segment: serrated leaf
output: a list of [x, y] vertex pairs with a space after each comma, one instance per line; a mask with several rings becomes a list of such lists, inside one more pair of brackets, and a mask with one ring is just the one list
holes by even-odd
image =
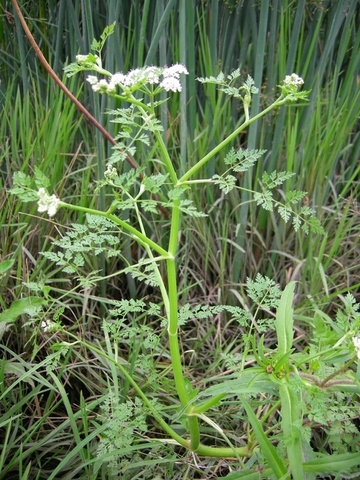
[[278, 211], [282, 219], [286, 222], [288, 222], [291, 217], [292, 213], [291, 209], [285, 206], [279, 206], [278, 209]]
[[272, 192], [270, 191], [266, 191], [262, 193], [258, 192], [255, 192], [254, 197], [255, 200], [258, 206], [262, 206], [265, 210], [269, 211], [273, 211], [273, 199]]
[[268, 308], [278, 307], [279, 300], [281, 293], [279, 286], [275, 282], [269, 278], [258, 273], [254, 280], [247, 278], [246, 284], [247, 288], [247, 294], [255, 304], [258, 304]]
[[286, 203], [291, 203], [295, 204], [302, 200], [307, 194], [307, 192], [301, 191], [292, 190], [288, 192], [287, 192], [285, 197], [286, 201]]
[[224, 176], [214, 175], [212, 178], [214, 184], [219, 186], [220, 189], [226, 194], [230, 192], [235, 187], [236, 183], [236, 178], [232, 175], [228, 175]]
[[31, 177], [27, 175], [22, 172], [15, 172], [13, 176], [13, 187], [8, 191], [12, 194], [17, 196], [21, 200], [26, 203], [36, 201], [39, 199], [37, 192], [31, 187], [33, 182]]
[[262, 178], [262, 182], [265, 188], [270, 189], [271, 189], [283, 183], [290, 178], [295, 175], [295, 174], [296, 173], [283, 171], [284, 172], [277, 172], [275, 171], [270, 174], [266, 172], [264, 172]]
[[140, 202], [141, 209], [145, 212], [149, 212], [157, 214], [159, 213], [158, 208], [157, 209], [158, 202], [157, 202], [153, 200], [145, 200]]
[[226, 86], [219, 88], [219, 90], [225, 93], [230, 96], [234, 96], [232, 97], [237, 98], [241, 97], [240, 92], [239, 94], [239, 89], [234, 87], [229, 86]]
[[164, 175], [160, 173], [158, 174], [147, 177], [143, 181], [146, 190], [151, 192], [152, 193], [158, 193], [161, 189], [162, 186], [168, 182], [168, 179], [169, 175], [167, 174]]
[[101, 51], [108, 37], [113, 34], [116, 22], [113, 23], [105, 27], [100, 37], [100, 41], [95, 40], [94, 38], [91, 44], [91, 50], [93, 50], [99, 52]]
[[37, 166], [35, 166], [34, 173], [35, 185], [36, 183], [37, 188], [43, 188], [47, 189], [50, 185], [50, 181]]
[[263, 156], [266, 150], [254, 149], [240, 149], [236, 151], [232, 147], [227, 154], [224, 160], [225, 164], [230, 165], [232, 169], [236, 172], [244, 172], [250, 169], [254, 165], [257, 160]]
[[293, 221], [292, 222], [295, 232], [298, 232], [301, 226], [301, 222], [302, 223], [300, 218], [297, 215], [293, 217]]
[[197, 210], [192, 201], [188, 199], [186, 199], [180, 201], [179, 209], [185, 214], [186, 214], [192, 217], [198, 218], [207, 216], [208, 215], [204, 213]]
[[201, 83], [219, 84], [221, 85], [224, 83], [225, 77], [223, 73], [224, 72], [220, 72], [216, 78], [214, 76], [206, 77], [200, 77], [196, 79]]

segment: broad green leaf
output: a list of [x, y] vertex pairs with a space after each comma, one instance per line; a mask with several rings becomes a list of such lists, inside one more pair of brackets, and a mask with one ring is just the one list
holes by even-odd
[[257, 369], [257, 371], [242, 375], [238, 378], [225, 380], [218, 384], [210, 387], [201, 393], [201, 397], [210, 395], [215, 396], [225, 393], [229, 395], [240, 395], [249, 394], [268, 393], [272, 395], [278, 395], [278, 388], [271, 380], [267, 374], [263, 373], [263, 369]]
[[304, 480], [304, 476], [303, 472], [302, 463], [303, 456], [301, 440], [301, 433], [299, 429], [296, 425], [299, 425], [302, 417], [297, 394], [294, 390], [290, 388], [284, 383], [279, 389], [281, 404], [281, 415], [282, 419], [281, 423], [284, 438], [287, 449], [288, 458], [293, 480]]
[[42, 298], [36, 297], [29, 297], [20, 299], [13, 302], [9, 308], [0, 314], [0, 322], [15, 322], [20, 315], [27, 314], [31, 312], [34, 307], [39, 307], [45, 304], [46, 300]]
[[269, 466], [272, 470], [277, 479], [288, 478], [284, 476], [287, 474], [287, 470], [283, 462], [276, 452], [275, 447], [271, 444], [263, 430], [262, 426], [260, 422], [254, 413], [252, 408], [248, 402], [246, 401], [244, 397], [240, 396], [240, 400], [244, 407], [246, 411], [248, 419], [250, 423], [253, 428], [257, 441], [266, 460]]
[[344, 471], [356, 466], [360, 466], [360, 457], [359, 453], [346, 453], [348, 454], [330, 455], [326, 455], [320, 458], [307, 462], [303, 463], [303, 469], [305, 472], [322, 473], [332, 473]]
[[10, 260], [5, 260], [0, 263], [0, 275], [2, 275], [12, 268], [13, 264], [14, 264], [14, 260], [12, 259]]
[[279, 353], [286, 353], [291, 350], [293, 337], [293, 310], [292, 305], [294, 294], [295, 282], [290, 282], [286, 287], [282, 294], [277, 311], [276, 316], [275, 324], [277, 336], [278, 344], [278, 349]]

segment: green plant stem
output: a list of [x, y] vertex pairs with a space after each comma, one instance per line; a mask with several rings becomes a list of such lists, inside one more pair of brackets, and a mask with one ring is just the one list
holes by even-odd
[[200, 405], [196, 407], [192, 407], [191, 412], [191, 413], [196, 414], [202, 414], [204, 413], [214, 406], [224, 398], [228, 394], [224, 393], [216, 396], [208, 400]]
[[140, 231], [138, 230], [108, 211], [105, 212], [85, 207], [69, 204], [65, 202], [61, 202], [61, 207], [67, 208], [73, 210], [79, 211], [81, 212], [104, 217], [112, 221], [117, 225], [126, 230], [142, 242], [157, 252], [162, 256], [169, 259], [169, 253], [165, 250], [159, 245], [155, 242], [150, 239]]
[[178, 178], [175, 170], [171, 161], [170, 157], [163, 139], [160, 132], [155, 130], [154, 134], [156, 141], [157, 141], [161, 151], [162, 155], [162, 160], [163, 160], [168, 171], [172, 182], [175, 188], [176, 185], [177, 187], [178, 182]]
[[[147, 244], [145, 244], [145, 248], [150, 260], [150, 262], [153, 266], [158, 282], [162, 297], [163, 298], [164, 306], [167, 316], [169, 316], [169, 300], [167, 291], [163, 280], [157, 264], [157, 259], [155, 259], [151, 250]], [[142, 234], [146, 236], [145, 228], [144, 228], [142, 220], [141, 215], [138, 208], [138, 205], [135, 200], [134, 203], [136, 214], [140, 227]]]
[[[172, 182], [175, 187], [178, 182], [178, 178], [165, 144], [163, 138], [161, 134], [158, 130], [154, 130], [154, 136], [156, 141], [159, 146], [161, 151], [162, 159], [169, 174]], [[155, 118], [154, 106], [150, 107], [142, 102], [138, 100], [133, 96], [129, 97], [116, 94], [113, 94], [112, 96], [122, 101], [131, 103], [137, 106], [139, 110], [143, 115], [143, 119], [145, 123], [148, 123], [146, 117], [147, 114], [153, 115]]]
[[147, 113], [154, 114], [153, 109], [131, 95], [131, 96], [116, 94], [109, 95], [113, 98], [120, 100], [122, 102], [130, 103], [135, 105], [140, 109], [147, 112]]
[[[184, 407], [189, 403], [190, 399], [189, 394], [186, 387], [181, 358], [178, 336], [178, 299], [177, 278], [176, 263], [175, 259], [178, 245], [178, 236], [180, 228], [180, 207], [179, 209], [180, 199], [174, 201], [174, 206], [172, 212], [170, 234], [169, 245], [167, 265], [168, 287], [169, 306], [170, 308], [168, 322], [168, 330], [170, 351], [173, 371], [176, 388], [181, 403]], [[193, 416], [188, 416], [188, 421], [191, 440], [191, 449], [195, 451], [199, 448], [200, 436], [199, 423], [197, 417]]]
[[[169, 174], [174, 187], [178, 184], [178, 178], [167, 149], [163, 138], [161, 134], [158, 130], [154, 130], [154, 136], [156, 141], [160, 149], [161, 153], [162, 159]], [[143, 115], [144, 122], [148, 124], [146, 117], [146, 112], [148, 112], [155, 117], [156, 117], [155, 113], [154, 106], [150, 107], [137, 100], [132, 96], [128, 101], [138, 106], [139, 110]]]
[[[348, 368], [353, 365], [356, 360], [357, 356], [355, 356], [342, 367], [329, 375], [319, 383], [320, 388], [322, 388], [326, 387], [329, 382], [337, 376], [343, 373], [345, 373]], [[341, 381], [338, 382], [341, 383]], [[334, 383], [331, 384], [334, 385]]]
[[[159, 424], [167, 434], [180, 445], [188, 449], [191, 449], [192, 443], [178, 435], [164, 420], [154, 407], [145, 394], [129, 374], [124, 367], [113, 358], [100, 349], [80, 339], [75, 335], [68, 331], [64, 331], [68, 336], [73, 338], [75, 341], [74, 343], [62, 342], [71, 346], [78, 344], [90, 349], [111, 362], [119, 369], [131, 386], [132, 386], [149, 410]], [[254, 450], [247, 447], [234, 448], [218, 448], [205, 446], [199, 443], [196, 449], [197, 454], [205, 456], [220, 458], [228, 457], [232, 458], [236, 457], [235, 453], [240, 456], [251, 456]]]
[[213, 157], [220, 151], [230, 142], [238, 136], [243, 130], [256, 121], [268, 113], [275, 108], [285, 104], [288, 100], [287, 96], [280, 96], [273, 104], [268, 107], [252, 118], [245, 122], [207, 154], [200, 160], [182, 176], [179, 180], [179, 184], [186, 184], [188, 179], [192, 176]]

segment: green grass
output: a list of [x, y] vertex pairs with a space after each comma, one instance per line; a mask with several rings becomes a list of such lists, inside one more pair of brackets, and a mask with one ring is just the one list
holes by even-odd
[[[193, 164], [243, 121], [243, 113], [238, 102], [228, 100], [211, 85], [196, 84], [195, 78], [240, 68], [264, 88], [252, 107], [252, 115], [274, 98], [276, 86], [286, 75], [295, 71], [305, 79], [305, 89], [313, 89], [309, 104], [287, 107], [260, 122], [235, 140], [234, 147], [267, 148], [267, 154], [252, 173], [239, 178], [239, 184], [256, 190], [263, 171], [290, 170], [297, 174], [278, 193], [294, 188], [308, 192], [307, 203], [314, 207], [326, 231], [326, 237], [297, 234], [276, 215], [265, 215], [245, 193], [233, 192], [223, 199], [214, 188], [198, 188], [193, 199], [210, 217], [183, 224], [179, 258], [181, 303], [227, 303], [253, 308], [245, 293], [245, 281], [260, 272], [284, 286], [291, 280], [298, 281], [295, 315], [297, 333], [303, 336], [298, 350], [306, 349], [311, 339], [312, 306], [320, 308], [331, 320], [349, 290], [359, 299], [359, 164], [360, 139], [358, 128], [360, 105], [358, 56], [360, 37], [356, 22], [356, 2], [298, 2], [295, 10], [292, 2], [224, 2], [216, 0], [203, 3], [169, 1], [165, 7], [160, 2], [118, 1], [96, 2], [96, 10], [90, 2], [26, 2], [21, 8], [47, 59], [62, 78], [62, 66], [74, 60], [76, 53], [87, 53], [93, 37], [99, 37], [105, 25], [117, 21], [116, 28], [106, 47], [105, 68], [116, 72], [147, 64], [170, 64], [181, 60], [190, 70], [185, 89], [164, 104], [161, 117], [173, 161], [182, 170]], [[81, 335], [104, 355], [77, 345], [70, 349], [51, 373], [46, 370], [45, 359], [58, 338], [43, 334], [25, 315], [2, 335], [0, 379], [0, 479], [111, 478], [105, 450], [97, 460], [95, 456], [106, 427], [99, 414], [105, 397], [110, 391], [121, 392], [115, 401], [121, 406], [127, 399], [134, 400], [134, 392], [109, 357], [124, 363], [168, 416], [181, 434], [184, 427], [178, 418], [173, 418], [176, 395], [170, 377], [165, 337], [161, 338], [148, 371], [141, 370], [143, 337], [139, 334], [114, 348], [101, 330], [101, 319], [108, 300], [148, 295], [158, 301], [158, 295], [124, 276], [111, 276], [107, 283], [81, 291], [73, 280], [43, 258], [38, 252], [52, 248], [51, 240], [63, 234], [73, 221], [82, 223], [85, 219], [60, 213], [51, 222], [41, 219], [33, 204], [21, 204], [3, 189], [0, 195], [0, 260], [14, 260], [14, 265], [0, 281], [0, 311], [30, 292], [23, 282], [41, 282], [51, 289], [57, 303], [47, 313], [52, 316], [63, 307], [62, 319], [69, 331]], [[2, 187], [10, 188], [13, 171], [31, 173], [36, 165], [51, 179], [54, 191], [65, 201], [89, 206], [94, 205], [93, 182], [101, 175], [112, 148], [86, 122], [46, 75], [22, 34], [21, 27], [1, 10], [0, 44], [3, 61], [0, 67], [0, 159]], [[120, 478], [220, 478], [232, 470], [231, 462], [189, 457], [184, 451], [139, 438], [130, 449], [118, 446]], [[221, 355], [241, 355], [246, 345], [240, 327], [221, 317], [190, 323], [183, 330], [182, 347], [189, 379], [196, 385], [206, 389], [206, 379], [222, 377], [226, 371]], [[228, 399], [221, 408], [221, 426], [242, 446], [247, 433], [246, 415], [237, 400]], [[110, 124], [104, 112], [116, 105], [92, 94], [76, 80], [63, 80], [114, 136], [116, 125]], [[122, 261], [110, 263], [89, 256], [83, 275], [102, 268], [110, 276], [123, 268]], [[264, 412], [267, 433], [281, 428], [269, 401], [258, 400], [257, 412]], [[320, 452], [329, 448], [327, 429], [314, 426], [313, 437]], [[207, 176], [224, 171], [223, 153], [207, 166]], [[204, 424], [202, 432], [210, 444], [223, 441], [210, 425]], [[133, 262], [140, 253], [131, 242], [124, 243], [124, 258]], [[156, 216], [146, 218], [157, 239], [162, 237], [163, 229]], [[163, 437], [155, 422], [149, 422], [148, 438]], [[146, 380], [154, 367], [159, 378], [152, 383]], [[134, 317], [133, 326], [145, 323], [144, 317]], [[242, 458], [244, 470], [252, 468], [251, 461]], [[12, 11], [10, 2], [5, 2], [5, 9]]]

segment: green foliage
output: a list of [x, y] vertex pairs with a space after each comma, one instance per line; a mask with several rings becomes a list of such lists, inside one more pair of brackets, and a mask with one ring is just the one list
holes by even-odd
[[[265, 467], [269, 467], [276, 478], [282, 478], [286, 472], [286, 460], [295, 479], [303, 480], [303, 464], [304, 452], [310, 451], [310, 436], [301, 434], [304, 412], [300, 395], [305, 386], [299, 374], [292, 376], [293, 308], [294, 283], [290, 283], [282, 294], [276, 282], [258, 273], [255, 280], [247, 279], [247, 296], [256, 306], [256, 313], [251, 320], [258, 333], [276, 332], [278, 344], [277, 352], [268, 358], [262, 341], [257, 350], [252, 337], [253, 354], [259, 365], [250, 369], [254, 390], [234, 387], [212, 397], [200, 405], [195, 403], [199, 392], [186, 378], [178, 342], [179, 326], [184, 327], [189, 320], [199, 322], [226, 313], [244, 329], [249, 328], [247, 311], [235, 306], [219, 305], [191, 305], [187, 303], [179, 309], [176, 258], [181, 216], [200, 218], [206, 214], [197, 210], [191, 197], [192, 177], [219, 151], [229, 144], [233, 137], [273, 108], [298, 98], [305, 99], [296, 93], [303, 80], [294, 74], [285, 78], [281, 97], [263, 112], [249, 119], [250, 96], [258, 92], [251, 77], [237, 91], [246, 90], [243, 98], [230, 84], [240, 76], [239, 70], [226, 78], [222, 73], [216, 78], [201, 79], [201, 83], [215, 83], [227, 95], [241, 98], [245, 112], [245, 122], [191, 168], [179, 180], [157, 123], [151, 120], [158, 114], [153, 102], [146, 104], [134, 96], [134, 92], [155, 82], [147, 70], [141, 69], [119, 77], [121, 93], [116, 93], [117, 83], [111, 84], [89, 76], [93, 90], [130, 103], [133, 107], [111, 112], [122, 126], [117, 146], [123, 153], [114, 155], [96, 189], [111, 188], [113, 197], [109, 210], [103, 212], [83, 206], [60, 203], [65, 208], [79, 210], [86, 216], [86, 224], [73, 224], [64, 236], [52, 244], [60, 250], [42, 253], [45, 257], [58, 265], [64, 273], [77, 276], [82, 286], [88, 288], [94, 284], [97, 271], [84, 278], [82, 273], [89, 255], [123, 258], [119, 237], [120, 231], [132, 237], [146, 253], [135, 264], [131, 262], [121, 271], [142, 284], [158, 289], [165, 310], [161, 325], [167, 328], [172, 371], [183, 424], [190, 437], [190, 444], [165, 421], [160, 407], [155, 407], [132, 374], [138, 366], [147, 376], [147, 382], [152, 383], [155, 391], [156, 374], [148, 351], [154, 352], [159, 347], [159, 338], [148, 325], [139, 325], [137, 319], [141, 316], [160, 318], [162, 314], [156, 304], [138, 300], [112, 302], [108, 321], [104, 323], [104, 331], [110, 342], [128, 344], [130, 349], [130, 373], [116, 362], [128, 385], [134, 388], [139, 397], [119, 402], [119, 391], [113, 391], [102, 405], [105, 428], [97, 450], [97, 459], [106, 459], [110, 473], [122, 467], [117, 456], [124, 457], [123, 451], [132, 446], [136, 436], [148, 431], [147, 413], [152, 414], [175, 442], [206, 456], [253, 456], [254, 445], [249, 438], [247, 447], [235, 448], [215, 423], [203, 414], [232, 392], [238, 395], [252, 426], [254, 437], [261, 448]], [[286, 454], [279, 455], [264, 432], [260, 421], [242, 395], [246, 393], [260, 394], [260, 383], [255, 385], [255, 380], [259, 374], [262, 381], [269, 374], [269, 382], [276, 384], [280, 401], [282, 434], [281, 443], [285, 446]], [[319, 221], [314, 218], [314, 225], [302, 219], [315, 213], [312, 209], [303, 206], [297, 214], [291, 207], [303, 199], [306, 193], [291, 190], [284, 205], [274, 200], [272, 191], [292, 177], [291, 173], [275, 172], [262, 174], [262, 193], [254, 193], [254, 200], [266, 210], [273, 211], [275, 204], [286, 223], [293, 214], [295, 232], [301, 227], [306, 234], [313, 228], [322, 231]], [[136, 152], [135, 141], [151, 148], [150, 137], [138, 125], [140, 120], [146, 125], [145, 130], [152, 133], [153, 150], [160, 153], [163, 173], [146, 174], [146, 166], [139, 172], [119, 174], [113, 164]], [[164, 186], [169, 201], [158, 201], [171, 212], [168, 252], [152, 240], [144, 227], [143, 218], [145, 213], [156, 213], [156, 201], [142, 197], [145, 191], [165, 197]], [[263, 150], [237, 150], [232, 148], [223, 161], [235, 173], [248, 171], [263, 154]], [[154, 91], [147, 91], [151, 101], [161, 90], [182, 91], [179, 81], [180, 73], [187, 73], [184, 66], [175, 65], [162, 71], [165, 78]], [[199, 418], [204, 420], [227, 441], [230, 447], [209, 447], [201, 444]], [[50, 196], [46, 193], [45, 208], [42, 197], [49, 182], [41, 173], [35, 172], [35, 185], [38, 189], [39, 212], [47, 210], [50, 216], [56, 214], [57, 206], [49, 208]], [[33, 181], [26, 175], [14, 177], [15, 190], [11, 191], [28, 201], [28, 195]], [[81, 67], [111, 76], [108, 72], [102, 70], [100, 57], [77, 56], [77, 64]], [[53, 367], [68, 353], [69, 343], [57, 344], [47, 366]], [[136, 227], [118, 217], [122, 212], [134, 210]], [[234, 177], [226, 175], [220, 186], [225, 193], [235, 184]], [[277, 308], [276, 318], [257, 318], [260, 310], [270, 311]], [[240, 368], [232, 355], [222, 355], [228, 367]], [[161, 272], [164, 259], [167, 279], [165, 284]], [[52, 331], [57, 323], [45, 324], [44, 330]], [[328, 386], [328, 379], [313, 381], [318, 385]], [[154, 251], [164, 251], [163, 257], [154, 257]], [[138, 349], [137, 358], [131, 359], [133, 349]], [[219, 183], [220, 176], [212, 176], [214, 183]], [[101, 42], [95, 45], [99, 51], [104, 46]], [[76, 340], [75, 344], [88, 345], [82, 340]], [[159, 74], [152, 71], [156, 77], [155, 83], [159, 83]], [[337, 376], [339, 371], [330, 373], [330, 378]], [[354, 433], [348, 427], [347, 434]], [[329, 430], [329, 438], [335, 433]]]
[[[14, 344], [14, 351], [4, 350], [5, 376], [0, 368], [1, 402], [1, 422], [5, 435], [0, 461], [0, 477], [20, 473], [21, 477], [59, 478], [66, 477], [107, 478], [117, 461], [116, 474], [124, 478], [226, 477], [267, 479], [293, 469], [295, 478], [317, 478], [326, 474], [355, 476], [359, 466], [354, 405], [359, 391], [357, 361], [358, 314], [354, 300], [359, 284], [356, 266], [358, 236], [357, 188], [359, 139], [353, 127], [359, 115], [356, 54], [360, 38], [355, 27], [354, 2], [334, 2], [328, 5], [284, 2], [278, 10], [267, 2], [208, 5], [169, 1], [167, 5], [111, 1], [96, 6], [85, 0], [78, 9], [65, 9], [61, 1], [23, 5], [32, 30], [56, 70], [60, 73], [63, 60], [94, 48], [81, 69], [97, 68], [98, 75], [154, 64], [165, 65], [176, 58], [189, 67], [189, 81], [179, 95], [161, 96], [153, 104], [158, 116], [124, 125], [113, 114], [101, 116], [104, 111], [118, 111], [119, 99], [76, 93], [118, 140], [124, 150], [111, 160], [118, 171], [105, 167], [111, 152], [95, 135], [69, 114], [56, 89], [49, 87], [20, 30], [4, 16], [1, 29], [3, 56], [0, 87], [7, 106], [2, 112], [1, 186], [16, 187], [26, 206], [3, 194], [1, 249], [7, 271], [2, 276], [0, 304], [5, 316], [16, 300], [38, 296], [47, 299], [38, 311], [24, 311], [5, 333], [4, 345]], [[174, 167], [181, 176], [240, 126], [273, 103], [278, 80], [292, 71], [302, 72], [307, 90], [301, 91], [280, 83], [280, 93], [292, 104], [249, 125], [228, 144], [234, 155], [260, 148], [269, 152], [263, 161], [225, 163], [227, 148], [217, 151], [197, 170], [175, 186], [173, 172], [165, 173], [163, 153], [156, 147], [155, 129], [163, 136]], [[142, 401], [138, 411], [146, 411], [146, 442], [142, 442], [142, 430], [136, 430], [136, 418], [126, 419], [136, 436], [130, 447], [112, 448], [96, 457], [98, 443], [119, 435], [99, 419], [99, 406], [106, 391], [114, 392], [120, 404], [134, 404], [142, 395], [125, 375], [128, 371], [155, 406], [153, 410]], [[217, 462], [215, 452], [200, 449], [196, 463], [183, 459], [180, 434], [197, 438], [184, 396], [179, 399], [169, 361], [175, 333], [180, 341], [186, 391], [195, 415], [206, 412], [211, 425], [199, 417], [201, 439], [222, 449], [221, 429], [230, 433], [235, 446], [250, 445], [238, 460], [225, 460], [236, 454], [228, 449]], [[66, 254], [66, 249], [50, 243], [75, 226], [85, 224], [98, 206], [112, 226], [98, 231], [108, 249], [94, 239], [71, 259], [77, 273], [65, 273], [66, 265], [55, 266], [39, 250]], [[267, 292], [255, 287], [254, 302], [247, 295], [246, 278], [253, 278], [261, 271], [260, 285], [271, 279], [281, 286], [296, 278], [295, 317], [288, 306], [265, 305]], [[91, 208], [92, 212], [60, 210], [51, 222], [40, 221], [31, 203], [39, 201], [38, 188], [45, 188], [70, 204]], [[166, 259], [176, 255], [178, 277], [177, 291], [180, 307], [176, 308], [179, 332], [168, 328], [167, 268]], [[39, 163], [51, 183], [21, 180], [19, 186], [10, 185], [13, 170], [29, 175]], [[181, 231], [169, 237], [170, 217], [165, 220], [158, 204], [181, 216]], [[112, 315], [113, 298], [143, 298], [144, 306], [125, 305]], [[53, 342], [63, 340], [46, 374], [38, 375]], [[121, 177], [128, 168], [123, 162], [130, 153], [142, 167], [134, 176]], [[194, 76], [217, 78], [220, 67], [224, 73], [217, 84], [205, 82], [196, 87]], [[106, 46], [103, 21], [118, 23]], [[164, 436], [179, 444], [177, 449], [147, 440]], [[11, 89], [13, 71], [22, 91], [31, 90], [28, 98]], [[237, 395], [245, 395], [253, 414], [245, 414]], [[319, 407], [317, 398], [327, 405], [327, 412], [317, 412], [318, 422], [309, 415]], [[162, 246], [156, 259], [144, 236]], [[110, 214], [137, 227], [132, 231], [111, 220]], [[39, 411], [39, 400], [43, 417], [26, 417], [25, 404], [31, 413]], [[100, 188], [104, 203], [94, 198], [94, 183]], [[69, 419], [52, 429], [53, 417]], [[106, 235], [118, 237], [118, 246], [107, 242]], [[280, 182], [284, 169], [296, 173]], [[140, 286], [147, 278], [154, 282], [150, 288]], [[258, 96], [252, 88], [260, 85], [267, 79]], [[259, 186], [261, 203], [248, 202], [256, 197]], [[31, 348], [34, 365], [25, 362]], [[84, 396], [72, 398], [79, 385]], [[149, 105], [144, 91], [137, 99]], [[76, 75], [69, 88], [76, 92]], [[97, 235], [92, 227], [83, 236]], [[324, 238], [309, 233], [321, 232], [327, 230]], [[270, 171], [267, 186], [263, 169]], [[275, 458], [267, 440], [276, 447]], [[311, 87], [311, 102], [304, 100]], [[35, 72], [34, 86], [28, 71]], [[85, 248], [92, 244], [99, 254]], [[98, 283], [104, 277], [105, 291]], [[47, 10], [52, 20], [46, 25]], [[93, 161], [98, 158], [98, 175]]]
[[45, 257], [61, 267], [64, 273], [79, 275], [86, 262], [86, 254], [90, 253], [96, 256], [106, 252], [107, 258], [117, 257], [122, 253], [119, 249], [119, 237], [116, 226], [110, 221], [104, 218], [95, 215], [87, 214], [86, 217], [87, 224], [72, 224], [71, 227], [61, 239], [54, 241], [54, 245], [62, 249], [55, 252], [41, 252]]

